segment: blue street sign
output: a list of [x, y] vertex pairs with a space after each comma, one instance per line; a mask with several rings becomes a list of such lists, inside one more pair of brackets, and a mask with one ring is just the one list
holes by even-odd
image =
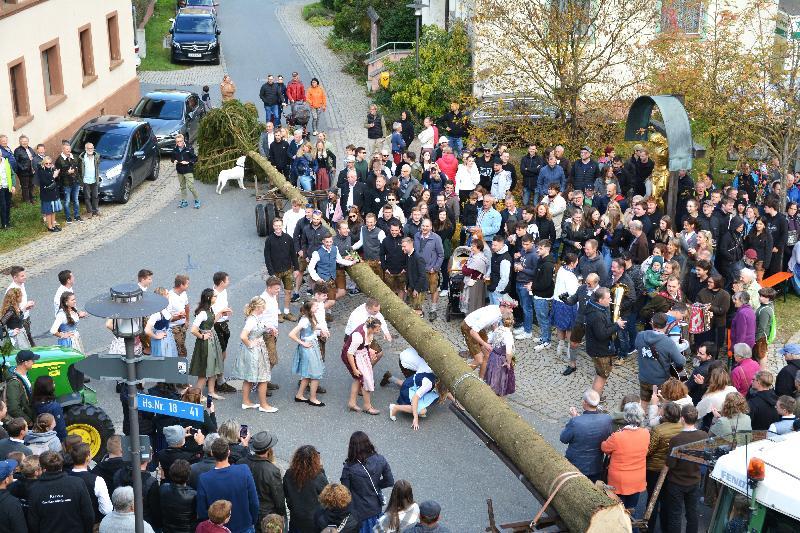
[[137, 394], [137, 408], [142, 411], [150, 412], [158, 414], [162, 414], [179, 418], [193, 420], [202, 422], [204, 419], [204, 410], [202, 405], [171, 399], [155, 396], [141, 394]]

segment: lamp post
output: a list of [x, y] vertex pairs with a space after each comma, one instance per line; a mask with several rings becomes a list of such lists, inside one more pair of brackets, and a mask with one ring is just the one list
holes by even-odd
[[92, 315], [112, 320], [112, 331], [116, 336], [124, 339], [125, 349], [125, 365], [127, 369], [127, 378], [124, 380], [128, 388], [130, 426], [132, 482], [134, 493], [135, 533], [144, 533], [142, 482], [140, 473], [141, 451], [139, 440], [139, 425], [136, 398], [136, 385], [141, 381], [137, 376], [136, 363], [142, 358], [137, 358], [134, 353], [134, 339], [143, 332], [143, 318], [166, 308], [168, 303], [167, 299], [161, 296], [142, 291], [137, 284], [123, 284], [112, 287], [108, 294], [102, 294], [87, 302], [85, 309]]
[[422, 8], [426, 8], [430, 5], [420, 2], [416, 2], [405, 5], [407, 7], [415, 10], [415, 27], [416, 34], [415, 43], [415, 61], [416, 75], [419, 76], [419, 56], [420, 34], [420, 29], [422, 12]]

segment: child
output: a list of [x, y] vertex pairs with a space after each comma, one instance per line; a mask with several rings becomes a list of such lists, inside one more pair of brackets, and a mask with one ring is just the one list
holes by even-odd
[[209, 85], [203, 85], [202, 90], [201, 101], [206, 111], [208, 111], [212, 108], [211, 103], [211, 98], [209, 92]]
[[280, 515], [272, 513], [264, 517], [261, 523], [261, 531], [264, 533], [283, 533], [284, 529], [284, 518]]
[[484, 379], [499, 397], [515, 392], [514, 353], [514, 340], [512, 330], [514, 319], [511, 313], [503, 316], [501, 323], [492, 332], [489, 338], [489, 343], [494, 347], [488, 358], [487, 368]]
[[28, 446], [35, 455], [40, 455], [46, 451], [61, 452], [62, 446], [55, 429], [56, 425], [56, 421], [53, 415], [49, 413], [40, 413], [36, 419], [31, 432], [27, 433], [24, 438], [25, 445]]
[[402, 162], [402, 155], [406, 148], [406, 143], [402, 136], [402, 124], [396, 121], [393, 125], [393, 132], [391, 136], [391, 148], [393, 160], [396, 166]]
[[208, 514], [209, 518], [198, 525], [196, 529], [196, 533], [230, 533], [230, 530], [224, 525], [230, 521], [232, 509], [232, 505], [230, 501], [224, 500], [217, 500], [211, 504], [208, 510]]
[[756, 312], [756, 328], [755, 343], [753, 353], [753, 359], [759, 362], [762, 370], [766, 369], [767, 356], [767, 346], [774, 340], [775, 332], [775, 315], [773, 303], [775, 297], [777, 293], [772, 287], [761, 288], [758, 292], [759, 296], [760, 306]]
[[648, 293], [654, 292], [661, 288], [662, 284], [661, 273], [661, 268], [663, 264], [663, 258], [660, 256], [653, 256], [652, 261], [644, 276], [644, 280], [645, 288]]

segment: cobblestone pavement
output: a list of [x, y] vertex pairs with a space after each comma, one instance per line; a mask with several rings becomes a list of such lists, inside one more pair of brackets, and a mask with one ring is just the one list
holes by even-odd
[[140, 82], [144, 84], [154, 84], [174, 86], [188, 86], [197, 85], [201, 86], [205, 84], [214, 85], [218, 85], [227, 71], [224, 55], [221, 51], [220, 65], [201, 64], [192, 66], [182, 70], [162, 71], [140, 71], [138, 75]]
[[173, 201], [179, 188], [174, 167], [168, 160], [162, 160], [159, 178], [154, 181], [145, 181], [132, 191], [128, 204], [100, 203], [101, 216], [67, 225], [62, 224], [63, 231], [47, 234], [14, 250], [0, 255], [0, 271], [16, 264], [25, 265], [29, 276], [33, 276], [62, 264], [68, 262], [126, 234], [142, 221], [147, 219]]

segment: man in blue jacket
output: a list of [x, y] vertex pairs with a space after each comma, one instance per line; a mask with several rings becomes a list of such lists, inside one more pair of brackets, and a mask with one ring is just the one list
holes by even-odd
[[560, 435], [560, 441], [568, 445], [565, 456], [576, 468], [594, 483], [601, 477], [603, 465], [603, 453], [600, 447], [602, 442], [607, 439], [612, 432], [612, 417], [608, 414], [599, 412], [597, 408], [600, 402], [600, 396], [594, 389], [589, 389], [584, 393], [582, 403], [583, 413], [579, 414], [578, 410], [574, 407], [570, 408], [570, 418]]
[[440, 281], [439, 276], [444, 258], [443, 244], [440, 237], [432, 231], [432, 224], [430, 219], [424, 219], [421, 224], [420, 229], [414, 236], [414, 248], [424, 260], [428, 279], [428, 290], [431, 295], [431, 309], [429, 313], [429, 319], [432, 323], [437, 317], [436, 309], [438, 305], [439, 295], [439, 285]]
[[536, 198], [539, 199], [548, 194], [548, 189], [551, 184], [558, 183], [560, 191], [566, 191], [566, 176], [562, 167], [557, 164], [557, 158], [552, 152], [548, 157], [547, 165], [542, 167], [539, 171], [536, 187]]
[[219, 438], [214, 441], [211, 448], [211, 453], [216, 462], [214, 469], [200, 475], [198, 483], [196, 501], [198, 522], [206, 520], [208, 516], [208, 507], [217, 500], [229, 500], [232, 504], [232, 514], [227, 526], [232, 533], [254, 533], [259, 511], [259, 501], [252, 473], [246, 465], [240, 464], [230, 465], [229, 460], [230, 448], [226, 439]]
[[635, 347], [638, 353], [638, 360], [640, 391], [640, 396], [643, 408], [649, 404], [652, 397], [654, 386], [660, 386], [670, 378], [670, 370], [673, 366], [676, 370], [683, 369], [686, 360], [675, 341], [666, 334], [667, 326], [667, 314], [658, 312], [654, 314], [651, 320], [652, 330], [645, 330], [638, 333], [635, 340]]

